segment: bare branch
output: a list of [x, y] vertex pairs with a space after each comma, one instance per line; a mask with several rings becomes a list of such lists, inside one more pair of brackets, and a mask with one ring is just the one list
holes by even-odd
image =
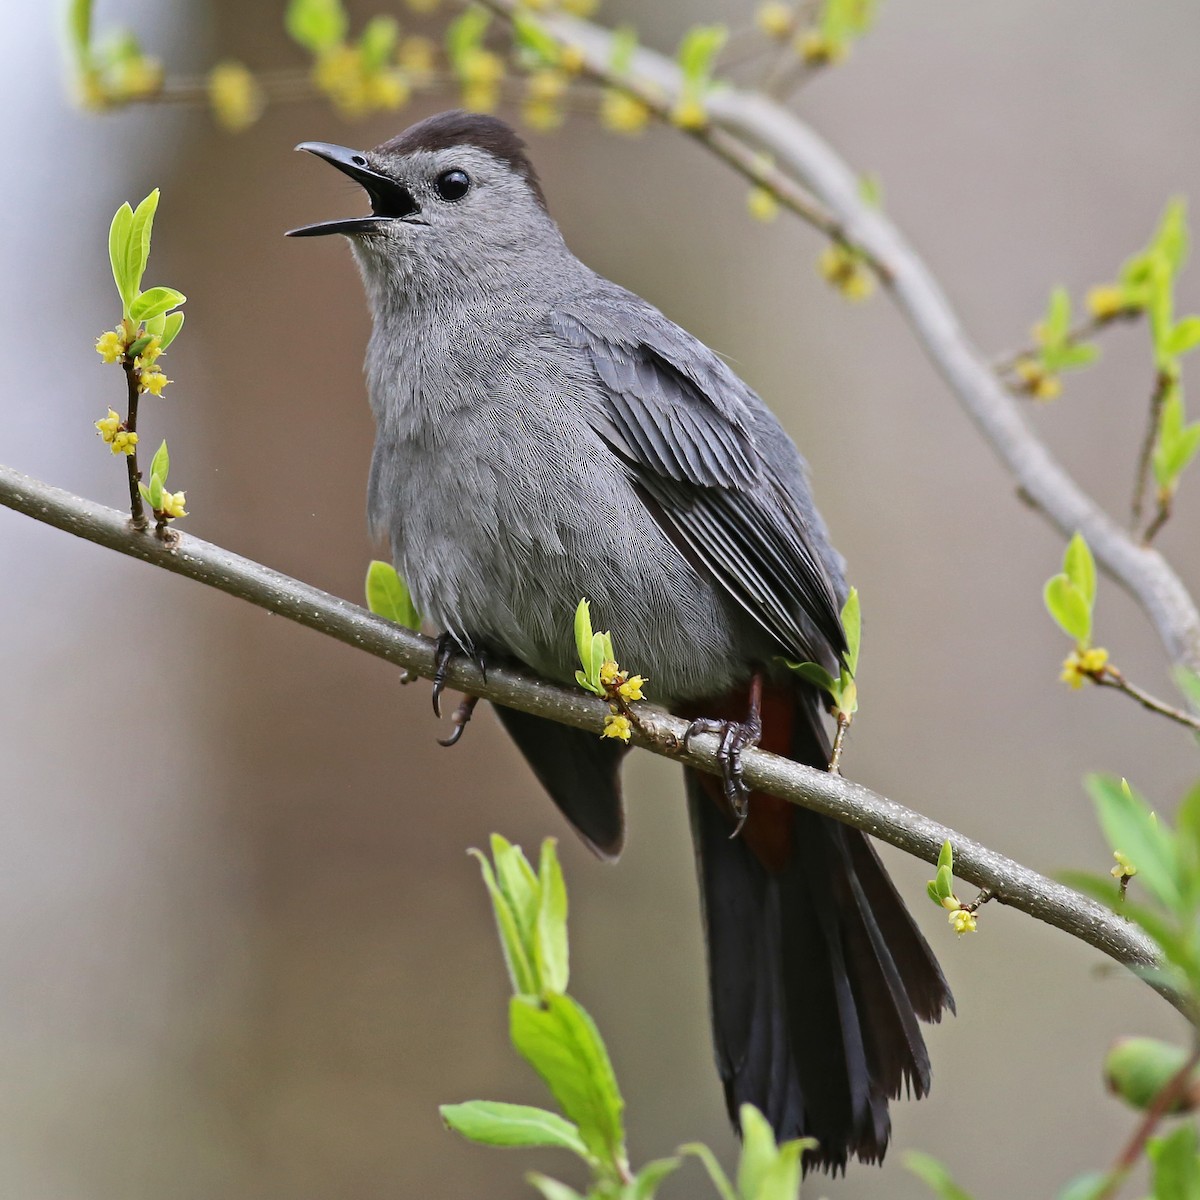
[[[946, 839], [953, 845], [956, 876], [980, 887], [998, 902], [1014, 907], [1096, 948], [1125, 966], [1144, 966], [1157, 962], [1154, 945], [1129, 923], [1093, 901], [924, 816], [839, 775], [819, 771], [762, 750], [746, 751], [744, 778], [752, 790], [777, 796], [847, 823], [932, 864]], [[435, 671], [435, 644], [356, 605], [221, 548], [184, 534], [169, 542], [133, 528], [127, 515], [0, 466], [0, 504], [80, 537], [224, 591], [429, 679]], [[447, 685], [488, 700], [599, 733], [610, 710], [604, 702], [580, 690], [567, 689], [505, 667], [489, 668], [486, 683], [475, 665], [457, 658], [450, 666]], [[647, 705], [637, 705], [637, 741], [653, 751], [718, 775], [717, 738], [698, 734], [685, 752], [681, 745], [688, 723]], [[1169, 1001], [1183, 1012], [1181, 997], [1156, 984]]]
[[[705, 97], [710, 124], [691, 135], [745, 174], [743, 163], [754, 164], [753, 149], [771, 156], [781, 173], [798, 181], [800, 194], [811, 193], [822, 210], [817, 227], [861, 251], [879, 274], [914, 331], [914, 335], [981, 434], [1012, 475], [1020, 492], [1066, 537], [1081, 531], [1104, 570], [1131, 594], [1151, 620], [1172, 662], [1200, 672], [1200, 611], [1177, 574], [1157, 551], [1140, 544], [1081, 489], [1029, 427], [1017, 402], [966, 335], [941, 288], [924, 263], [888, 218], [863, 199], [857, 175], [816, 132], [783, 106], [760, 93], [729, 85], [714, 89]], [[629, 79], [611, 72], [612, 33], [592, 23], [560, 15], [546, 18], [542, 24], [557, 40], [582, 49], [590, 76], [618, 87], [629, 87]], [[643, 47], [635, 52], [629, 74], [639, 95], [659, 93], [656, 112], [667, 112], [682, 89], [681, 72], [670, 58]], [[510, 18], [518, 0], [484, 0], [493, 11]], [[735, 142], [742, 150], [735, 158], [730, 149]]]

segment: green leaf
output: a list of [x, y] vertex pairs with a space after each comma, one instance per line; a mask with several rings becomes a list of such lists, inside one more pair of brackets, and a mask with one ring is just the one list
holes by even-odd
[[778, 1154], [775, 1138], [771, 1126], [757, 1108], [748, 1103], [742, 1105], [739, 1111], [739, 1119], [742, 1135], [742, 1147], [737, 1176], [737, 1189], [740, 1196], [748, 1200], [758, 1197], [763, 1180]]
[[491, 20], [490, 13], [475, 5], [469, 7], [447, 27], [445, 38], [448, 59], [455, 70], [459, 70], [466, 57], [480, 47]]
[[799, 663], [784, 660], [788, 667], [811, 683], [832, 695], [836, 694], [838, 690], [838, 681], [823, 667], [818, 664], [809, 662]]
[[141, 354], [144, 349], [148, 346], [152, 338], [151, 334], [147, 332], [133, 341], [129, 346], [126, 352], [127, 358], [133, 358]]
[[526, 1176], [527, 1181], [540, 1192], [544, 1200], [588, 1200], [567, 1185], [538, 1173], [531, 1173]]
[[1120, 781], [1111, 776], [1090, 775], [1084, 782], [1096, 808], [1099, 821], [1111, 848], [1122, 852], [1138, 869], [1138, 878], [1165, 907], [1178, 915], [1181, 907], [1181, 897], [1177, 874], [1177, 860], [1171, 836], [1157, 822], [1145, 802]]
[[184, 323], [184, 312], [176, 311], [165, 315], [160, 348], [163, 352], [175, 340]]
[[168, 476], [170, 463], [167, 443], [164, 439], [153, 457], [150, 466], [150, 472], [152, 480], [157, 477], [164, 486]]
[[110, 262], [115, 283], [124, 305], [124, 315], [128, 315], [129, 305], [136, 292], [136, 287], [131, 284], [127, 268], [129, 253], [128, 249], [133, 218], [133, 211], [129, 203], [125, 202], [118, 208], [110, 225], [109, 238], [109, 248]]
[[1197, 1154], [1197, 1134], [1194, 1125], [1184, 1123], [1169, 1134], [1151, 1139], [1147, 1144], [1147, 1154], [1153, 1165], [1153, 1180], [1154, 1200], [1193, 1200], [1200, 1195], [1200, 1161]]
[[359, 42], [360, 57], [364, 70], [369, 73], [380, 71], [388, 65], [395, 48], [399, 32], [399, 24], [393, 16], [379, 15], [370, 19], [365, 26]]
[[940, 908], [941, 906], [941, 897], [937, 887], [936, 880], [927, 881], [927, 893], [932, 902]]
[[628, 1186], [622, 1194], [623, 1200], [654, 1200], [657, 1190], [666, 1179], [677, 1171], [681, 1165], [681, 1160], [678, 1156], [650, 1161], [636, 1173], [632, 1184]]
[[1071, 317], [1071, 304], [1069, 292], [1063, 287], [1056, 287], [1051, 294], [1043, 326], [1043, 344], [1047, 346], [1061, 346], [1066, 339], [1070, 329]]
[[145, 321], [145, 333], [147, 337], [156, 336], [161, 337], [164, 331], [166, 322], [166, 318], [165, 314], [160, 314]]
[[[1126, 1037], [1114, 1044], [1104, 1060], [1104, 1078], [1108, 1090], [1136, 1109], [1147, 1110], [1152, 1106], [1159, 1095], [1184, 1067], [1189, 1057], [1188, 1051], [1183, 1047], [1148, 1037]], [[1190, 1111], [1195, 1107], [1195, 1097], [1186, 1092], [1170, 1109], [1171, 1114]], [[1196, 1084], [1194, 1071], [1192, 1088]]]
[[532, 968], [534, 987], [528, 990], [532, 995], [541, 993], [540, 980], [535, 961], [534, 933], [540, 899], [539, 881], [521, 848], [510, 843], [499, 834], [492, 833], [490, 843], [498, 884], [514, 916], [521, 941]]
[[567, 925], [568, 907], [567, 894], [561, 866], [557, 857], [554, 839], [548, 838], [543, 841], [539, 865], [539, 895], [534, 927], [533, 956], [542, 992], [566, 992], [569, 980], [569, 959]]
[[945, 899], [954, 895], [953, 886], [953, 877], [950, 868], [946, 866], [939, 866], [936, 874], [934, 883], [940, 898]]
[[1072, 1181], [1059, 1193], [1058, 1200], [1098, 1200], [1108, 1192], [1121, 1177], [1119, 1172], [1101, 1171], [1085, 1173]]
[[491, 863], [481, 852], [472, 849], [471, 854], [477, 858], [492, 904], [505, 962], [514, 991], [521, 994], [532, 994], [537, 992], [537, 983], [524, 941], [521, 936], [516, 918], [508, 899], [499, 885]]
[[604, 1043], [589, 1014], [570, 996], [551, 994], [539, 1001], [527, 996], [514, 996], [510, 1002], [510, 1035], [513, 1045], [543, 1079], [568, 1119], [575, 1123], [586, 1146], [601, 1162], [615, 1164], [624, 1162], [623, 1102]]
[[951, 842], [948, 838], [943, 844], [940, 850], [936, 865], [938, 870], [945, 868], [952, 873], [953, 871], [953, 851]]
[[441, 1105], [439, 1111], [447, 1127], [472, 1142], [499, 1147], [541, 1147], [566, 1149], [588, 1161], [590, 1157], [576, 1127], [554, 1112], [532, 1106], [486, 1101], [472, 1101], [464, 1103]]
[[1091, 609], [1083, 593], [1062, 573], [1047, 581], [1044, 590], [1044, 602], [1048, 612], [1063, 631], [1082, 646], [1090, 642], [1092, 627]]
[[1040, 353], [1042, 364], [1048, 373], [1058, 373], [1066, 371], [1077, 370], [1090, 365], [1099, 358], [1100, 350], [1095, 344], [1084, 342], [1066, 342], [1059, 346], [1043, 348]]
[[904, 1166], [929, 1187], [940, 1200], [972, 1200], [971, 1195], [955, 1183], [948, 1170], [940, 1161], [925, 1153], [914, 1151], [910, 1151], [903, 1156]]
[[370, 611], [391, 621], [414, 631], [419, 629], [421, 621], [406, 585], [391, 564], [374, 559], [369, 565], [365, 583], [366, 600]]
[[1185, 354], [1200, 344], [1200, 316], [1193, 315], [1184, 318], [1174, 325], [1166, 339], [1166, 350], [1175, 357]]
[[164, 490], [162, 478], [152, 474], [148, 491], [148, 499], [152, 508], [157, 511], [162, 509], [163, 503], [163, 492]]
[[1176, 197], [1169, 201], [1150, 246], [1149, 252], [1161, 254], [1167, 263], [1172, 274], [1178, 274], [1186, 261], [1189, 251], [1189, 238], [1186, 200], [1181, 197]]
[[857, 675], [861, 638], [861, 609], [859, 595], [856, 588], [851, 588], [841, 612], [841, 620], [847, 643], [847, 647], [844, 657], [851, 676]]
[[348, 27], [348, 19], [340, 0], [290, 0], [285, 17], [285, 27], [289, 35], [299, 44], [314, 54], [319, 54], [330, 49], [344, 41]]
[[1173, 293], [1173, 276], [1167, 259], [1160, 253], [1151, 255], [1148, 278], [1148, 306], [1153, 342], [1160, 368], [1169, 363], [1172, 357], [1167, 349], [1167, 342], [1173, 327], [1174, 298]]
[[1080, 532], [1076, 532], [1068, 544], [1064, 555], [1063, 572], [1072, 584], [1083, 595], [1089, 610], [1094, 608], [1096, 595], [1097, 575], [1095, 563], [1091, 550]]
[[610, 45], [609, 64], [611, 71], [617, 75], [625, 75], [629, 73], [638, 45], [637, 29], [628, 25], [622, 25], [613, 31]]
[[816, 1139], [797, 1139], [783, 1144], [774, 1160], [767, 1169], [760, 1181], [754, 1200], [796, 1200], [799, 1194], [802, 1176], [802, 1156], [805, 1150], [816, 1147]]
[[690, 1143], [680, 1147], [681, 1154], [697, 1158], [703, 1165], [721, 1200], [739, 1200], [734, 1188], [709, 1147], [701, 1143]]
[[561, 54], [558, 42], [546, 29], [543, 24], [525, 12], [518, 9], [512, 15], [514, 41], [519, 50], [524, 52], [534, 63], [552, 66], [559, 62]]
[[132, 305], [139, 292], [150, 252], [152, 227], [159, 200], [160, 191], [156, 187], [141, 202], [133, 212], [126, 248], [126, 259], [125, 266], [127, 283], [131, 289], [127, 301], [132, 316]]
[[140, 321], [151, 319], [183, 304], [187, 300], [183, 294], [172, 288], [161, 286], [156, 286], [142, 292], [135, 298], [130, 306], [130, 315], [133, 320]]
[[87, 63], [90, 54], [91, 34], [92, 0], [70, 0], [67, 16], [68, 32], [73, 50], [81, 67]]
[[594, 646], [594, 635], [590, 615], [590, 602], [582, 598], [577, 607], [574, 620], [574, 631], [577, 653], [584, 669], [576, 674], [576, 678], [582, 687], [603, 695], [603, 688], [598, 689], [598, 665], [593, 666]]
[[729, 30], [723, 25], [700, 25], [692, 28], [685, 33], [678, 50], [677, 59], [686, 82], [694, 86], [705, 84], [711, 77], [716, 57], [727, 40]]

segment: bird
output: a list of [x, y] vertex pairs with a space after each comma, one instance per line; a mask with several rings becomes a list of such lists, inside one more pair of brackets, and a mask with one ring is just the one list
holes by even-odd
[[[289, 230], [293, 236], [345, 235], [358, 265], [373, 321], [364, 370], [377, 432], [367, 486], [368, 519], [439, 639], [440, 663], [457, 654], [519, 663], [547, 679], [571, 684], [578, 665], [571, 623], [581, 597], [664, 707], [721, 736], [725, 778], [684, 769], [705, 931], [714, 1054], [731, 1120], [749, 1102], [765, 1115], [778, 1138], [814, 1137], [805, 1167], [843, 1171], [850, 1159], [881, 1162], [890, 1138], [889, 1099], [928, 1093], [932, 1069], [921, 1027], [955, 1008], [945, 976], [867, 837], [854, 828], [765, 794], [747, 794], [738, 769], [745, 746], [758, 745], [811, 767], [827, 768], [831, 749], [822, 695], [784, 662], [816, 661], [835, 673], [847, 644], [839, 613], [848, 593], [844, 565], [811, 498], [806, 463], [772, 411], [719, 356], [645, 300], [594, 272], [568, 249], [520, 134], [498, 117], [457, 110], [430, 116], [368, 152], [316, 141], [298, 145], [355, 181], [365, 192], [371, 212]], [[498, 718], [568, 822], [600, 858], [616, 859], [626, 836], [619, 772], [627, 745], [498, 705]]]

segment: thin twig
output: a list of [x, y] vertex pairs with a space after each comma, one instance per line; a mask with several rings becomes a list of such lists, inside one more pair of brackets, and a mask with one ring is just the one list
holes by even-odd
[[1142, 541], [1143, 545], [1149, 546], [1172, 515], [1172, 501], [1169, 495], [1164, 494], [1159, 496], [1155, 515], [1142, 535]]
[[1145, 1150], [1147, 1143], [1165, 1116], [1186, 1091], [1192, 1075], [1200, 1061], [1200, 1042], [1195, 1042], [1189, 1058], [1164, 1086], [1158, 1094], [1110, 1169], [1108, 1182], [1102, 1191], [1096, 1195], [1095, 1200], [1109, 1200], [1116, 1195], [1129, 1173], [1137, 1164]]
[[[1152, 393], [1146, 429], [1141, 446], [1136, 469], [1131, 508], [1131, 527], [1135, 534], [1142, 521], [1145, 498], [1148, 487], [1154, 448], [1158, 438], [1163, 408], [1172, 383], [1171, 377], [1165, 372], [1160, 371], [1156, 376], [1155, 385]], [[1143, 536], [1143, 544], [1148, 544], [1169, 515], [1164, 515], [1164, 506], [1160, 504], [1158, 513], [1151, 527]]]
[[[139, 486], [142, 476], [138, 466], [136, 443], [126, 456], [130, 501], [131, 520], [136, 529], [143, 530], [147, 528], [148, 523]], [[126, 356], [122, 363], [127, 382], [127, 412], [123, 422], [126, 430], [131, 434], [137, 433], [138, 403], [140, 393], [138, 372], [133, 362]]]
[[[1135, 319], [1141, 314], [1142, 309], [1131, 308], [1100, 316], [1090, 316], [1079, 323], [1066, 334], [1065, 343], [1073, 345], [1086, 341], [1120, 321], [1127, 321]], [[1036, 345], [1031, 345], [1023, 349], [1002, 355], [992, 362], [992, 368], [995, 373], [1001, 376], [1011, 375], [1022, 361], [1038, 358], [1041, 349]]]
[[[1142, 967], [1158, 963], [1155, 945], [1131, 923], [1088, 898], [912, 810], [847, 779], [759, 749], [747, 749], [743, 755], [744, 778], [750, 790], [783, 798], [855, 827], [929, 863], [935, 863], [945, 841], [953, 843], [956, 876], [993, 893], [996, 899], [1091, 945], [1125, 966]], [[339, 598], [238, 555], [185, 534], [170, 544], [132, 528], [126, 515], [0, 465], [0, 504], [73, 534], [218, 589], [430, 679], [437, 668], [435, 643]], [[580, 689], [567, 689], [503, 666], [490, 666], [485, 680], [475, 664], [457, 657], [448, 668], [446, 684], [463, 692], [600, 734], [610, 705]], [[682, 744], [687, 722], [642, 704], [634, 740], [659, 754], [720, 776], [717, 737], [697, 734], [685, 750]], [[1158, 980], [1150, 984], [1183, 1012], [1187, 1001]]]
[[1089, 677], [1098, 685], [1115, 688], [1134, 699], [1147, 709], [1200, 733], [1200, 717], [1181, 709], [1165, 703], [1127, 680], [1119, 669], [1111, 665], [1107, 664], [1095, 672], [1089, 673]]

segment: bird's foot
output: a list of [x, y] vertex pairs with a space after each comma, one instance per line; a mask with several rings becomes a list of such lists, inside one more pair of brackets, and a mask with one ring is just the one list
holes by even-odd
[[482, 652], [469, 645], [464, 647], [457, 637], [448, 631], [438, 637], [435, 650], [435, 666], [433, 680], [432, 702], [435, 715], [441, 717], [440, 704], [441, 695], [444, 690], [451, 663], [455, 657], [468, 656], [479, 669], [485, 683], [487, 675], [485, 658]]
[[745, 721], [704, 718], [693, 720], [684, 734], [683, 745], [686, 750], [692, 737], [698, 734], [709, 733], [717, 735], [719, 740], [716, 756], [721, 767], [724, 795], [737, 822], [731, 837], [738, 837], [749, 814], [749, 791], [743, 779], [742, 754], [746, 749], [757, 746], [763, 734], [761, 711], [762, 677], [755, 674], [750, 688], [750, 707]]
[[452, 716], [453, 728], [451, 733], [447, 738], [438, 739], [438, 743], [444, 747], [452, 747], [459, 741], [467, 725], [470, 721], [479, 698], [472, 695], [465, 695]]

